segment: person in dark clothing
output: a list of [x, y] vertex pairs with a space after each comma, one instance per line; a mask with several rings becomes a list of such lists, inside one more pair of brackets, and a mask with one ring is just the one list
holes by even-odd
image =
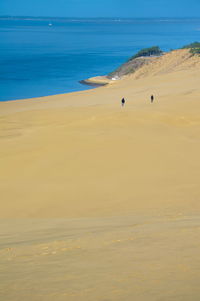
[[122, 106], [126, 105], [125, 104], [125, 99], [123, 97], [121, 101]]
[[151, 102], [152, 104], [154, 100], [154, 96], [152, 95], [151, 95]]

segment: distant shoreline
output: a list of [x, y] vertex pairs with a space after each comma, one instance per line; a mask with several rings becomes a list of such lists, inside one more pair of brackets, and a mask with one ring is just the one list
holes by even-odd
[[120, 20], [124, 21], [131, 20], [161, 20], [159, 21], [165, 20], [163, 21], [170, 20], [199, 20], [200, 18], [200, 17], [156, 17], [134, 17], [130, 18], [120, 17], [107, 17], [109, 18], [103, 17], [98, 17], [94, 18], [90, 17], [86, 18], [86, 17], [63, 17], [43, 16], [16, 16], [2, 15], [4, 16], [0, 16], [0, 20], [4, 20], [6, 19], [11, 20], [9, 19], [18, 20], [25, 20], [29, 19], [36, 20], [50, 20], [48, 19], [55, 20], [92, 20], [100, 20], [98, 21], [107, 20], [120, 21]]
[[99, 76], [88, 78], [84, 80], [79, 81], [79, 83], [84, 84], [82, 85], [87, 85], [95, 87], [105, 86], [111, 83], [113, 83], [113, 79], [108, 78], [108, 76], [106, 75], [102, 76]]
[[99, 83], [91, 82], [88, 80], [82, 80], [78, 82], [81, 83], [83, 85], [91, 86], [95, 87], [99, 87], [107, 85], [109, 83]]

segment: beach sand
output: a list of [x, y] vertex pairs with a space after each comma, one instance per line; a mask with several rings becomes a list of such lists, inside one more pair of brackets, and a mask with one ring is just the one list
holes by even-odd
[[[146, 301], [165, 300], [196, 301], [200, 299], [199, 279], [200, 275], [199, 246], [200, 232], [200, 190], [199, 186], [200, 172], [200, 78], [200, 58], [189, 54], [188, 50], [179, 50], [164, 55], [154, 62], [144, 66], [133, 74], [111, 84], [96, 89], [62, 95], [0, 103], [0, 191], [1, 199], [0, 222], [0, 264], [2, 272], [0, 278], [0, 300], [11, 301], [15, 300], [50, 301], [70, 300], [91, 301], [128, 300]], [[126, 100], [126, 104], [122, 109], [120, 101], [123, 96]], [[149, 102], [152, 93], [155, 97], [154, 103]]]

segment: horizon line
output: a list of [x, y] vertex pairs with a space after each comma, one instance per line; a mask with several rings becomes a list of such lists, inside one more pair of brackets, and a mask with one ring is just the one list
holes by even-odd
[[58, 16], [39, 16], [21, 15], [0, 15], [0, 18], [41, 18], [45, 19], [49, 18], [66, 19], [175, 19], [173, 18], [180, 19], [186, 19], [184, 18], [193, 19], [200, 19], [200, 16], [185, 16], [181, 17], [173, 16], [160, 16], [148, 17], [150, 16], [142, 17], [122, 17], [118, 16], [114, 17], [102, 17], [104, 16], [98, 17], [82, 17], [74, 16], [70, 17]]

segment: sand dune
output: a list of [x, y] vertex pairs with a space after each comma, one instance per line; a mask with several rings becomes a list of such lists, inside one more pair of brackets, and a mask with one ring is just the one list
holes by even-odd
[[[0, 103], [0, 167], [1, 223], [2, 247], [1, 260], [5, 277], [1, 278], [4, 300], [55, 300], [194, 300], [199, 300], [200, 294], [197, 283], [199, 276], [198, 244], [199, 224], [200, 135], [200, 87], [199, 83], [200, 61], [199, 56], [191, 56], [187, 50], [179, 50], [167, 54], [119, 81], [103, 87], [87, 91], [41, 98]], [[123, 96], [127, 100], [124, 109], [119, 103]], [[150, 94], [155, 94], [154, 104], [150, 103]], [[18, 271], [17, 281], [13, 270]], [[27, 273], [28, 283], [24, 278]]]
[[199, 246], [200, 224], [199, 217], [185, 216], [167, 216], [163, 217], [130, 215], [132, 216], [95, 219], [58, 220], [50, 219], [19, 220], [15, 222], [15, 234], [10, 221], [4, 221], [0, 224], [4, 229], [4, 247], [1, 243], [0, 257], [1, 271], [0, 278], [1, 300], [31, 300], [36, 301], [43, 300], [47, 301], [62, 300], [113, 300], [143, 300], [177, 300], [181, 301], [198, 300], [200, 295], [199, 280]]
[[[0, 189], [3, 202], [0, 217], [64, 217], [93, 216], [105, 214], [115, 214], [143, 209], [162, 210], [171, 206], [179, 210], [190, 207], [192, 211], [191, 203], [198, 207], [199, 163], [199, 126], [200, 120], [198, 111], [199, 105], [199, 76], [200, 65], [198, 57], [189, 57], [187, 49], [167, 54], [155, 62], [155, 66], [151, 64], [146, 75], [146, 65], [134, 74], [113, 85], [89, 91], [38, 99], [1, 103], [1, 160]], [[120, 105], [120, 100], [123, 95], [127, 100], [126, 107], [122, 109]], [[155, 96], [155, 101], [153, 105], [148, 101], [152, 92]]]

